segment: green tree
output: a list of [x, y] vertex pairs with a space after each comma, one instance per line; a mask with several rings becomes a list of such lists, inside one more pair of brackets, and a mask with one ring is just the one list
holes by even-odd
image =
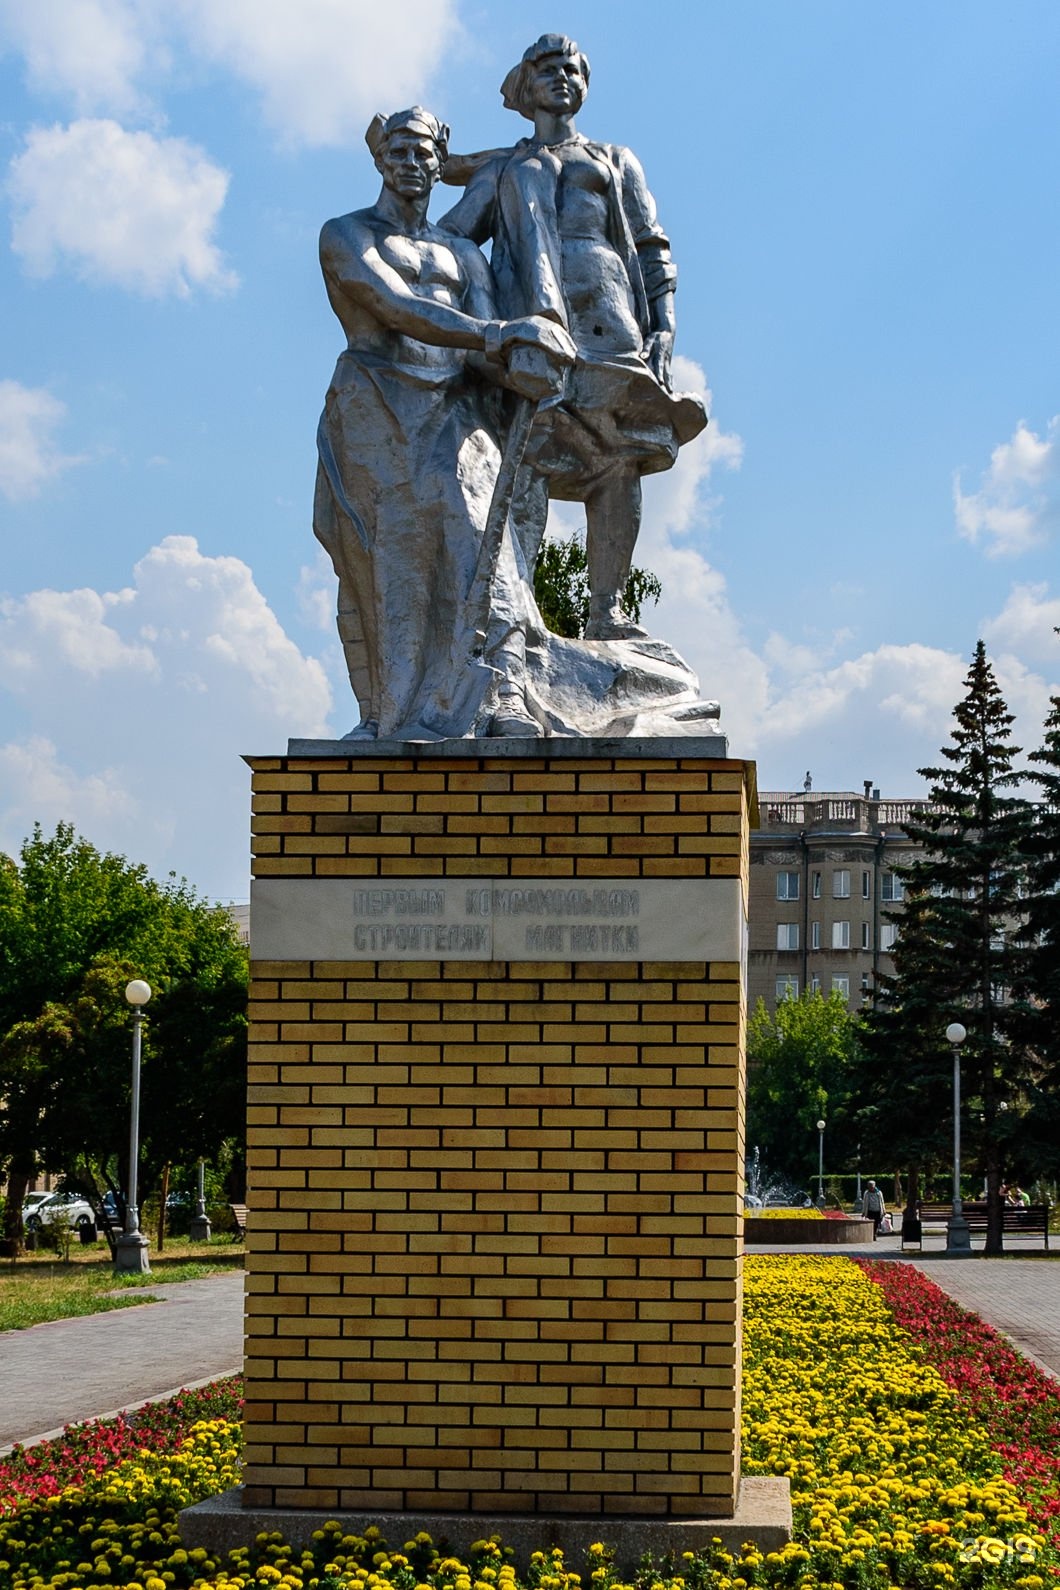
[[760, 999], [748, 1022], [747, 1144], [758, 1147], [766, 1174], [805, 1185], [816, 1170], [818, 1159], [817, 1119], [827, 1122], [828, 1165], [834, 1170], [853, 1162], [856, 1146], [848, 1102], [860, 1052], [860, 1021], [836, 991], [826, 998], [817, 990], [780, 1000], [773, 1015]]
[[22, 848], [18, 865], [6, 857], [0, 870], [0, 1164], [8, 1169], [6, 1236], [17, 1243], [26, 1182], [41, 1170], [76, 1172], [97, 1188], [111, 1180], [127, 1151], [131, 1057], [131, 1020], [123, 989], [132, 976], [144, 977], [154, 988], [144, 1033], [142, 1133], [145, 1193], [166, 1161], [214, 1151], [227, 1136], [241, 1132], [245, 1039], [246, 954], [225, 914], [201, 902], [183, 880], [159, 884], [142, 867], [100, 852], [63, 823], [50, 838], [38, 828]]
[[1002, 1252], [1001, 1190], [1006, 1145], [1017, 1115], [1013, 1109], [1034, 1067], [1019, 1034], [1024, 1020], [1022, 922], [1022, 853], [1031, 809], [1015, 791], [1021, 777], [1013, 764], [1019, 749], [1009, 744], [1012, 722], [980, 640], [965, 681], [966, 693], [955, 709], [951, 742], [941, 748], [944, 765], [919, 770], [931, 783], [930, 803], [904, 831], [923, 848], [904, 872], [907, 904], [898, 921], [894, 976], [882, 977], [867, 1029], [873, 1062], [862, 1092], [866, 1121], [914, 1167], [933, 1156], [944, 1157], [946, 1135], [952, 1136], [952, 1103], [946, 1104], [952, 1077], [952, 1057], [943, 1033], [950, 1022], [961, 1021], [969, 1034], [962, 1050], [963, 1139], [985, 1173], [988, 1192], [987, 1252]]
[[[545, 622], [554, 633], [571, 638], [580, 638], [584, 633], [589, 617], [590, 599], [587, 556], [583, 534], [576, 533], [562, 541], [546, 539], [541, 546], [534, 572], [535, 598]], [[624, 609], [634, 622], [640, 622], [643, 604], [648, 600], [657, 603], [663, 591], [657, 575], [639, 568], [632, 568], [622, 599]]]
[[1024, 1028], [1022, 1037], [1037, 1059], [1038, 1071], [1028, 1089], [1029, 1109], [1022, 1120], [1019, 1147], [1026, 1162], [1019, 1168], [1022, 1176], [1060, 1173], [1060, 696], [1053, 696], [1044, 726], [1043, 743], [1029, 758], [1037, 767], [1029, 776], [1042, 794], [1025, 840], [1027, 883], [1025, 942], [1026, 946]]

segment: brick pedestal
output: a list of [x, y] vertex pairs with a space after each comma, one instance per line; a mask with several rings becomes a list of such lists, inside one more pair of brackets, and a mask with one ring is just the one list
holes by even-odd
[[[637, 959], [665, 929], [658, 900], [696, 943], [700, 912], [743, 895], [754, 768], [688, 743], [503, 742], [414, 747], [335, 746], [334, 753], [253, 759], [255, 885], [271, 960], [259, 958], [257, 902], [252, 907], [245, 1507], [680, 1518], [733, 1515], [738, 1499], [743, 1034], [742, 931], [730, 913], [711, 959]], [[518, 959], [484, 959], [494, 941], [431, 924], [447, 891], [454, 909], [527, 915]], [[569, 949], [568, 958], [526, 958], [542, 943]], [[313, 934], [327, 896], [326, 958]], [[384, 958], [364, 959], [356, 944], [384, 945]]]

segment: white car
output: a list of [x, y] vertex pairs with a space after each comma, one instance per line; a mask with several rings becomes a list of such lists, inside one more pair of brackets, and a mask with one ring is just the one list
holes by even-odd
[[74, 1230], [95, 1224], [95, 1216], [91, 1205], [84, 1199], [73, 1193], [56, 1192], [42, 1195], [30, 1194], [23, 1206], [23, 1222], [27, 1231], [38, 1231], [45, 1225], [65, 1224]]

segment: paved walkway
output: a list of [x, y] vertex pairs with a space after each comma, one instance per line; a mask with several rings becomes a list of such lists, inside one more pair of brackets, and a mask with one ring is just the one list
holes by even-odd
[[1023, 1355], [1060, 1380], [1060, 1258], [1050, 1260], [1015, 1257], [986, 1261], [977, 1258], [950, 1260], [943, 1258], [914, 1261], [918, 1268], [963, 1307], [970, 1309], [1008, 1337]]
[[243, 1353], [243, 1274], [240, 1270], [190, 1282], [152, 1286], [150, 1291], [160, 1302], [0, 1333], [0, 1452], [17, 1441], [27, 1442], [59, 1433], [64, 1425], [126, 1409], [176, 1390], [241, 1370]]

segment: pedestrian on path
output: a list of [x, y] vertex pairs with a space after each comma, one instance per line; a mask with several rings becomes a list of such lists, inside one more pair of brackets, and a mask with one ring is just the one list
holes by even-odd
[[884, 1199], [874, 1180], [869, 1180], [863, 1196], [862, 1213], [864, 1217], [873, 1221], [873, 1241], [877, 1239], [886, 1211]]

